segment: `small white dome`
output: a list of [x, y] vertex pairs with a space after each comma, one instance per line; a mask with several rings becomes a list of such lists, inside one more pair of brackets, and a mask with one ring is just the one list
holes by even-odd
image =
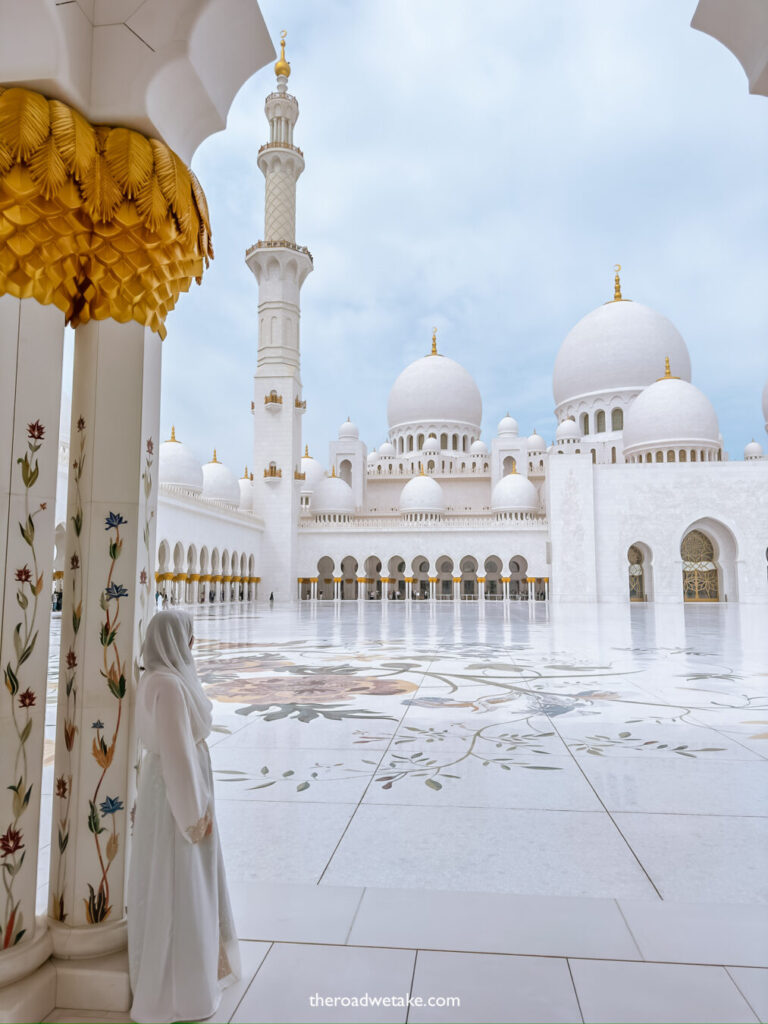
[[642, 389], [656, 380], [666, 357], [670, 358], [674, 372], [683, 379], [690, 380], [690, 360], [686, 344], [679, 332], [667, 318], [646, 306], [635, 301], [614, 301], [605, 303], [582, 318], [566, 336], [556, 358], [553, 375], [553, 389], [556, 405], [587, 395], [622, 389]]
[[744, 460], [755, 460], [762, 459], [763, 455], [763, 449], [760, 443], [756, 442], [754, 439], [746, 445], [744, 449]]
[[556, 441], [571, 440], [581, 439], [580, 431], [574, 419], [567, 418], [558, 425], [556, 432]]
[[238, 480], [239, 491], [240, 491], [239, 509], [245, 511], [249, 511], [253, 510], [253, 504], [255, 488], [253, 481], [247, 473], [246, 467], [246, 474]]
[[539, 501], [537, 489], [526, 477], [516, 473], [511, 473], [499, 480], [493, 489], [491, 499], [491, 506], [494, 511], [503, 512], [537, 512], [539, 508]]
[[435, 437], [428, 437], [425, 441], [422, 450], [424, 452], [440, 452], [440, 447], [439, 440]]
[[354, 513], [354, 496], [351, 487], [338, 476], [325, 476], [314, 488], [312, 499], [312, 512], [316, 514], [343, 514], [348, 515]]
[[709, 399], [696, 387], [687, 381], [670, 376], [662, 378], [649, 386], [634, 399], [625, 416], [623, 439], [625, 453], [636, 454], [638, 450], [664, 445], [719, 447], [719, 432], [717, 416]]
[[482, 399], [476, 383], [467, 370], [454, 360], [439, 354], [434, 354], [420, 358], [405, 368], [397, 378], [389, 394], [387, 406], [389, 428], [431, 423], [462, 423], [474, 427], [479, 431], [482, 418]]
[[499, 436], [518, 436], [519, 432], [519, 426], [517, 421], [507, 413], [498, 423], [497, 432]]
[[379, 449], [379, 455], [382, 457], [394, 457], [396, 453], [394, 445], [388, 441], [383, 442]]
[[371, 464], [375, 463], [378, 458], [378, 454], [376, 449], [372, 449], [367, 456], [367, 463]]
[[446, 505], [443, 489], [437, 481], [430, 476], [421, 475], [411, 478], [401, 491], [399, 507], [401, 514], [418, 513], [440, 514], [445, 511]]
[[171, 438], [160, 445], [159, 452], [159, 479], [160, 483], [180, 486], [199, 494], [203, 489], [204, 482], [203, 471], [199, 460], [190, 449], [175, 438], [175, 428], [171, 428]]
[[535, 430], [528, 438], [528, 449], [530, 453], [537, 452], [535, 453], [546, 451], [546, 443], [543, 437], [541, 437]]
[[300, 471], [305, 475], [305, 479], [302, 483], [301, 487], [301, 491], [313, 491], [319, 481], [325, 478], [325, 471], [319, 461], [308, 455], [308, 449], [305, 448], [305, 455], [302, 457]]
[[239, 505], [240, 497], [240, 490], [237, 479], [227, 467], [217, 460], [215, 449], [214, 451], [214, 460], [202, 466], [203, 484], [203, 497], [228, 502], [235, 505]]
[[483, 455], [488, 454], [488, 448], [485, 442], [480, 439], [476, 439], [471, 445], [470, 450], [470, 454], [475, 455]]
[[359, 429], [349, 418], [339, 427], [338, 434], [339, 439], [349, 438], [354, 439], [359, 439]]

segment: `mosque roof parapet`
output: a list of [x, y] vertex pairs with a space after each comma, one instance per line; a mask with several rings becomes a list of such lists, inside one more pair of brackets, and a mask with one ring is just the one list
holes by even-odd
[[[470, 515], [451, 515], [449, 511], [440, 519], [429, 520], [429, 531], [472, 530], [507, 531], [518, 529], [525, 530], [548, 530], [548, 521], [545, 516], [532, 513], [518, 513], [515, 518], [495, 519], [496, 513], [489, 509], [482, 514]], [[424, 522], [406, 520], [396, 511], [390, 515], [380, 516], [352, 515], [346, 522], [321, 521], [309, 519], [299, 521], [299, 529], [305, 530], [318, 529], [326, 532], [338, 529], [347, 532], [351, 530], [395, 532], [401, 530], [424, 531]]]

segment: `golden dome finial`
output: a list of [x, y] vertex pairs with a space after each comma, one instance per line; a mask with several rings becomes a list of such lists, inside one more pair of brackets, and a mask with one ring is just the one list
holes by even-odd
[[676, 379], [680, 378], [671, 374], [670, 360], [668, 355], [665, 358], [665, 371], [664, 376], [657, 380]]
[[310, 457], [309, 455], [308, 444], [305, 444], [305, 448], [304, 455], [305, 459]]
[[614, 295], [613, 301], [623, 301], [622, 299], [620, 277], [621, 265], [617, 263], [614, 267], [615, 274]]
[[179, 443], [176, 437], [175, 432], [175, 427], [173, 424], [171, 428], [171, 433], [169, 438], [168, 441], [171, 442]]
[[213, 450], [213, 456], [211, 462], [214, 463], [218, 463], [219, 461], [217, 458], [217, 452], [215, 448]]
[[246, 464], [244, 471], [244, 475], [243, 475], [242, 479], [246, 480], [250, 479], [249, 478], [248, 468]]
[[432, 344], [431, 355], [438, 355], [436, 338], [437, 332], [437, 327], [433, 327], [432, 340]]
[[290, 76], [291, 71], [289, 62], [286, 61], [285, 54], [285, 41], [287, 34], [287, 30], [282, 30], [280, 43], [281, 49], [281, 56], [274, 66], [274, 70], [277, 76], [283, 76], [287, 78]]

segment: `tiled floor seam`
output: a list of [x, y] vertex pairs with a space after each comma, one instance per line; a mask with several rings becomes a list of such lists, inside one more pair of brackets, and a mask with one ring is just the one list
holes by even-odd
[[350, 936], [356, 920], [367, 888], [363, 887], [355, 909], [345, 937], [344, 944], [348, 946]]
[[[413, 994], [416, 970], [418, 959], [419, 950], [417, 949], [414, 953], [414, 958], [413, 965], [409, 987], [409, 995], [412, 996]], [[408, 1024], [410, 1012], [410, 1004], [406, 1009], [405, 1024]]]
[[569, 753], [582, 776], [598, 801], [650, 885], [657, 895], [660, 901], [664, 901], [661, 893], [642, 862], [613, 817], [577, 758], [568, 745], [557, 726], [550, 716], [546, 716], [551, 726]]
[[584, 1017], [578, 991], [576, 986], [570, 961], [570, 958], [565, 958], [574, 994], [576, 1001], [579, 1014], [582, 1024], [584, 1024]]
[[752, 1004], [750, 1000], [739, 985], [737, 981], [733, 976], [729, 968], [732, 964], [724, 967], [727, 974], [739, 993], [755, 1016], [756, 1020], [760, 1022], [764, 1020], [760, 1015], [757, 1010]]
[[645, 958], [638, 942], [622, 908], [619, 900], [613, 900], [621, 916], [637, 950], [641, 960], [645, 960]]
[[[342, 843], [358, 810], [362, 805], [366, 795], [380, 769], [382, 762], [387, 755], [402, 723], [407, 714], [407, 707], [390, 737], [386, 747], [382, 752], [380, 757], [352, 813], [334, 847], [317, 881], [319, 885], [332, 863], [335, 855]], [[424, 678], [436, 658], [436, 651], [432, 656], [426, 668], [422, 671], [418, 687], [415, 692], [418, 693]]]
[[[236, 1015], [239, 1008], [246, 996], [272, 949], [275, 944], [273, 940], [269, 946], [269, 948], [262, 959], [248, 984], [245, 988], [241, 996], [228, 1019], [228, 1024], [230, 1024]], [[259, 941], [257, 940], [240, 940], [243, 941]]]

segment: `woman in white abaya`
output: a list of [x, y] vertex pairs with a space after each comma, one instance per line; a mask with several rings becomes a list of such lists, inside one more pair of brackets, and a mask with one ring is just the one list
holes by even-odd
[[138, 687], [136, 703], [137, 732], [144, 751], [140, 769], [133, 841], [127, 893], [130, 978], [133, 992], [132, 1019], [159, 1024], [203, 1019], [217, 1011], [222, 988], [236, 980], [240, 973], [239, 956], [214, 810], [212, 771], [206, 739], [211, 730], [212, 707], [197, 676], [192, 655], [193, 619], [185, 612], [169, 611], [157, 613], [148, 625], [143, 651], [145, 670]]

